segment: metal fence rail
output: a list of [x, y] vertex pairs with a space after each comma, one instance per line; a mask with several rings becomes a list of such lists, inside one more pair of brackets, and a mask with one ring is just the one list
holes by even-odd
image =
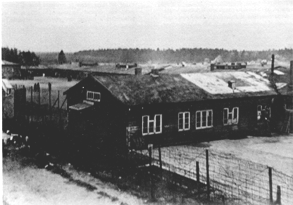
[[[199, 162], [199, 170], [200, 181], [205, 184], [209, 183], [211, 189], [211, 198], [222, 196], [227, 203], [236, 204], [263, 204], [265, 205], [270, 204], [271, 201], [278, 202], [280, 196], [280, 203], [283, 205], [289, 205], [293, 204], [293, 176], [289, 176], [281, 172], [266, 166], [246, 160], [238, 158], [233, 155], [209, 149], [209, 158], [208, 162], [209, 166], [209, 182], [207, 180], [207, 163], [206, 149], [197, 147], [188, 146], [161, 147], [161, 161], [160, 161], [158, 148], [152, 150], [152, 164], [159, 167], [161, 163], [163, 169], [170, 171], [191, 179], [196, 180], [196, 162]], [[149, 155], [148, 150], [143, 150], [141, 153], [145, 155]], [[280, 186], [279, 194], [277, 186]]]

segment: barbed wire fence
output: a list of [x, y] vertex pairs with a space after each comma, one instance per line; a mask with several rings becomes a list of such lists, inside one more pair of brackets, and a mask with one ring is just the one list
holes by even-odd
[[[219, 201], [220, 200], [225, 204], [245, 204], [249, 205], [256, 204], [264, 204], [266, 205], [274, 202], [276, 204], [289, 205], [293, 204], [293, 176], [289, 176], [273, 168], [247, 160], [238, 158], [233, 155], [205, 148], [189, 146], [177, 146], [172, 147], [168, 147], [152, 149], [151, 156], [153, 166], [162, 167], [162, 169], [172, 172], [193, 180], [196, 181], [198, 180], [206, 186], [197, 191], [200, 197], [206, 197], [211, 200]], [[149, 151], [144, 149], [141, 153], [144, 155], [149, 155]]]

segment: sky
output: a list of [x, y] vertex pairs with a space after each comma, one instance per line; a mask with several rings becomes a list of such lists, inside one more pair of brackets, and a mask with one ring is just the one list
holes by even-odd
[[175, 1], [169, 0], [147, 1], [117, 0], [101, 1], [72, 1], [2, 1], [1, 11], [2, 22], [1, 26], [2, 38], [2, 46], [14, 47], [20, 50], [28, 50], [36, 52], [57, 52], [62, 49], [66, 52], [76, 52], [82, 50], [109, 48], [151, 48], [170, 49], [185, 48], [218, 48], [244, 50], [259, 50], [289, 48], [293, 48], [293, 0], [179, 0]]

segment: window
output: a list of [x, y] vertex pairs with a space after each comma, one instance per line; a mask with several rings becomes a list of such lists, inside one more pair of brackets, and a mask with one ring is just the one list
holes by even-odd
[[212, 127], [213, 125], [213, 111], [211, 110], [204, 110], [202, 111], [197, 111], [196, 114], [196, 129], [200, 129]]
[[258, 105], [257, 108], [257, 119], [259, 122], [262, 118], [266, 120], [271, 117], [271, 108], [267, 106]]
[[223, 117], [223, 124], [225, 125], [238, 124], [239, 114], [239, 108], [237, 107], [235, 107], [230, 110], [228, 109], [230, 108], [224, 108]]
[[180, 131], [189, 130], [190, 128], [190, 112], [179, 112], [178, 115], [178, 130]]
[[162, 133], [162, 115], [160, 114], [154, 115], [154, 117], [152, 120], [149, 115], [142, 116], [142, 134], [145, 135], [157, 134]]
[[87, 94], [86, 99], [89, 100], [100, 102], [101, 98], [101, 96], [100, 92], [87, 91]]

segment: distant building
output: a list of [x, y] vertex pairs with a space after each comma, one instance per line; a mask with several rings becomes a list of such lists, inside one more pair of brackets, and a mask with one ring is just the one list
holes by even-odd
[[270, 122], [272, 101], [278, 94], [271, 88], [268, 80], [252, 72], [236, 72], [229, 72], [191, 73], [187, 74], [165, 75], [117, 76], [89, 76], [68, 90], [64, 92], [68, 100], [68, 111], [69, 129], [81, 141], [93, 147], [101, 147], [112, 151], [116, 150], [139, 149], [145, 148], [150, 144], [164, 146], [175, 144], [183, 144], [214, 139], [220, 139], [224, 136], [231, 135], [235, 136], [251, 134], [260, 131], [268, 131]]
[[20, 78], [21, 76], [21, 65], [16, 63], [11, 62], [3, 60], [2, 61], [2, 78], [11, 79], [16, 78]]
[[122, 63], [118, 63], [117, 65], [116, 63], [116, 68], [125, 68], [127, 70], [128, 69], [137, 67], [137, 63], [130, 64], [126, 63], [127, 64]]
[[81, 62], [83, 61], [79, 62], [79, 67], [86, 66], [93, 67], [91, 66], [96, 66], [100, 65], [96, 62], [92, 63], [93, 62]]
[[245, 62], [238, 62], [236, 63], [219, 63], [213, 64], [212, 62], [211, 67], [211, 71], [216, 70], [224, 70], [226, 69], [231, 70], [235, 70], [245, 68], [247, 67], [247, 63]]

